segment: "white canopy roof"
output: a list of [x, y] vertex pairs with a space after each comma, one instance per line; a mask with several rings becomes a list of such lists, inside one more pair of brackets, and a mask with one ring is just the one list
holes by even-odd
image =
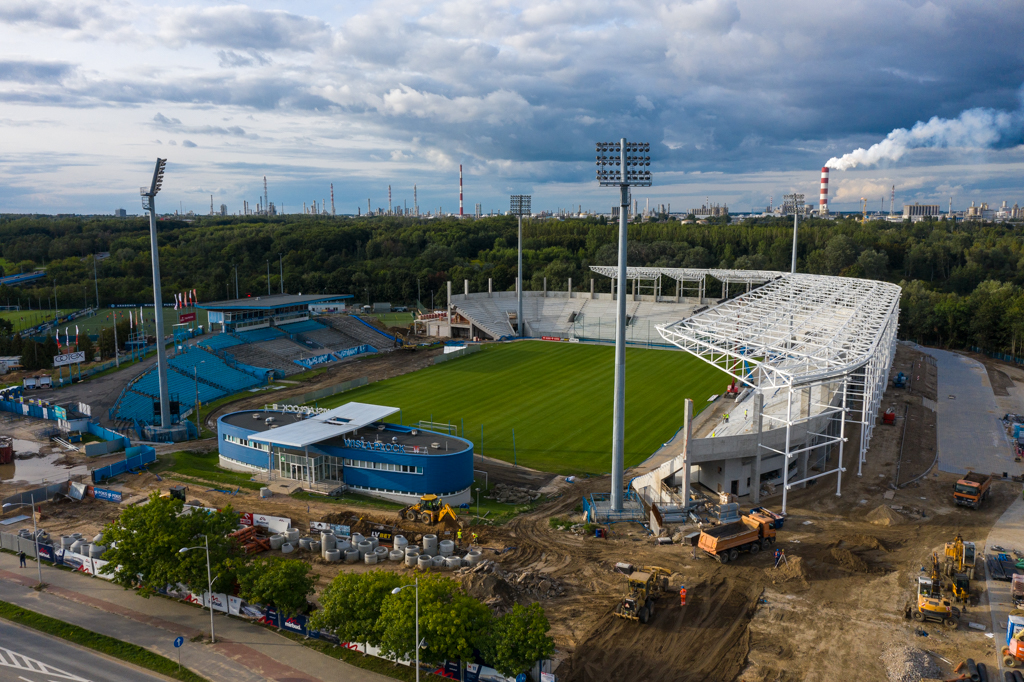
[[351, 402], [320, 414], [314, 414], [301, 421], [249, 436], [248, 441], [267, 443], [280, 446], [302, 448], [355, 431], [399, 412], [399, 408]]

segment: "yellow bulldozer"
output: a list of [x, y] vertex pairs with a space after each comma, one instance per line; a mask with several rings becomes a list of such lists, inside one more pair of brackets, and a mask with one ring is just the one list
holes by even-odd
[[959, 626], [960, 610], [953, 606], [950, 601], [943, 597], [941, 568], [937, 555], [933, 553], [932, 557], [933, 563], [931, 576], [927, 578], [923, 577], [918, 577], [917, 607], [912, 613], [912, 618], [918, 622], [931, 621], [939, 622], [948, 629], [955, 629]]
[[432, 494], [422, 495], [419, 502], [403, 509], [400, 514], [402, 518], [411, 521], [418, 521], [427, 525], [432, 525], [449, 519], [453, 523], [458, 524], [458, 518], [453, 508], [436, 495]]
[[668, 582], [671, 572], [661, 567], [655, 566], [646, 566], [639, 570], [634, 571], [627, 576], [627, 586], [628, 592], [616, 607], [613, 614], [618, 617], [646, 624], [654, 617], [657, 597], [668, 589]]

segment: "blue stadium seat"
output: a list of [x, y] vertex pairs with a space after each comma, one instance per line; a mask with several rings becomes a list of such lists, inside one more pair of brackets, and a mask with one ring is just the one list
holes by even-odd
[[235, 332], [235, 336], [245, 342], [250, 343], [275, 339], [286, 335], [277, 328], [269, 327], [250, 331]]
[[289, 335], [316, 331], [324, 328], [326, 326], [315, 320], [308, 320], [279, 326], [279, 329]]

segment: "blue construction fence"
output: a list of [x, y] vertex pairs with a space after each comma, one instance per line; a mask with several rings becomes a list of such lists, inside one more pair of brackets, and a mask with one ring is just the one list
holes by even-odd
[[126, 449], [126, 459], [92, 471], [93, 484], [97, 484], [120, 474], [139, 469], [145, 465], [156, 461], [156, 451], [150, 446], [136, 446]]
[[1024, 365], [1024, 357], [1016, 356], [1010, 354], [994, 352], [983, 351], [980, 347], [972, 346], [971, 350], [980, 354], [986, 355], [988, 357], [1020, 365]]

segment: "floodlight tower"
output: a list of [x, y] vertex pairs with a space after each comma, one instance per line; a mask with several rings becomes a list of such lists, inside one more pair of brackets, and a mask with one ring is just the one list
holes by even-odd
[[625, 137], [618, 142], [597, 143], [596, 148], [597, 179], [601, 186], [616, 186], [620, 188], [620, 205], [619, 216], [616, 329], [613, 420], [611, 511], [618, 512], [622, 510], [623, 498], [625, 372], [625, 344], [626, 304], [624, 296], [624, 288], [627, 277], [627, 253], [628, 215], [630, 198], [629, 186], [651, 187], [649, 143], [628, 143]]
[[518, 266], [517, 289], [517, 334], [521, 339], [524, 335], [523, 312], [523, 247], [522, 218], [523, 214], [530, 215], [531, 211], [531, 195], [510, 195], [510, 212], [518, 217]]
[[158, 248], [156, 226], [155, 197], [161, 188], [167, 160], [158, 158], [155, 167], [150, 187], [148, 189], [144, 187], [140, 188], [143, 209], [149, 212], [150, 220], [150, 233], [155, 314], [155, 326], [161, 427], [167, 430], [171, 425], [167, 371], [167, 362], [164, 344], [163, 321]]
[[805, 195], [796, 193], [789, 195], [784, 195], [784, 202], [791, 202], [794, 212], [794, 227], [792, 251], [791, 269], [791, 273], [795, 273], [797, 261], [797, 242], [798, 222], [800, 209], [804, 206]]

